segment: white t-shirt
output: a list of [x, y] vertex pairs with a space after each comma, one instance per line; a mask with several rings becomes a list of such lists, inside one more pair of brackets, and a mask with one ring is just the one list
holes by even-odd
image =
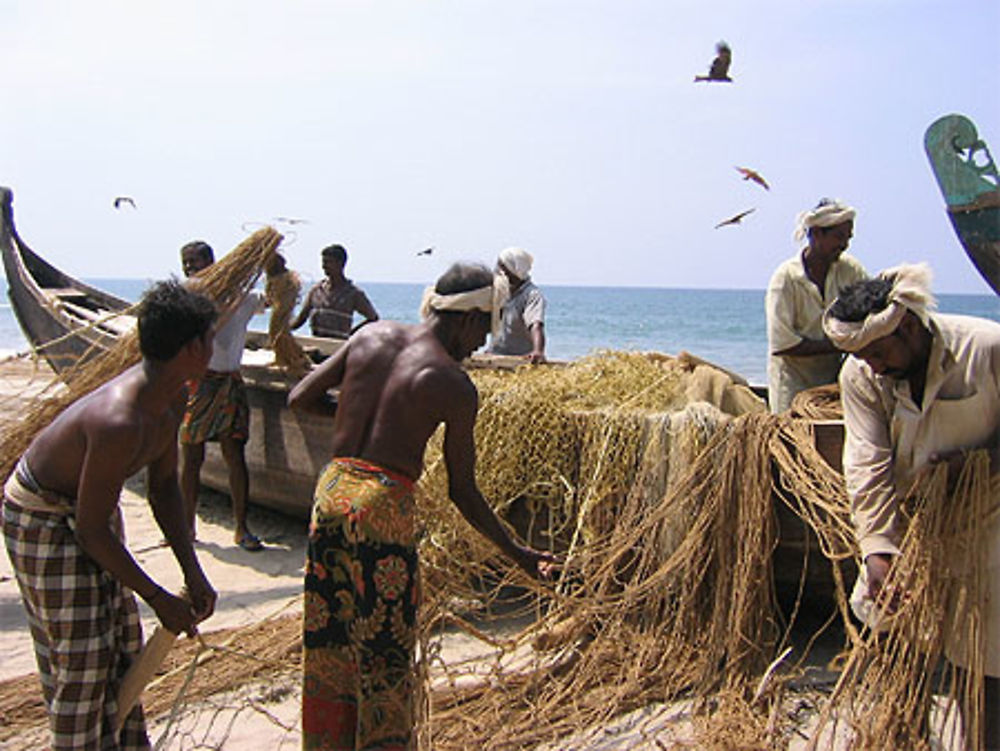
[[239, 304], [233, 313], [217, 331], [214, 340], [213, 354], [208, 365], [209, 370], [220, 372], [234, 372], [240, 369], [248, 324], [253, 316], [265, 308], [265, 295], [253, 289]]

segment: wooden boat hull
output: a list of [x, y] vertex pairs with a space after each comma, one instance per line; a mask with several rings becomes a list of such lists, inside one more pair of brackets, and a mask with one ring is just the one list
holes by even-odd
[[[81, 282], [46, 263], [19, 238], [13, 219], [11, 190], [0, 186], [0, 244], [12, 308], [28, 341], [59, 374], [82, 357], [110, 348], [117, 337], [134, 325], [134, 318], [126, 312], [132, 304]], [[314, 480], [329, 458], [331, 422], [291, 412], [285, 405], [292, 381], [274, 368], [247, 365], [242, 369], [251, 412], [251, 432], [246, 454], [250, 480], [250, 502], [302, 518], [310, 516]], [[209, 443], [201, 481], [208, 486], [228, 494], [228, 471], [217, 445]], [[341, 343], [309, 337], [296, 337], [304, 347], [331, 354]], [[248, 332], [248, 347], [259, 347], [267, 340], [264, 332]]]

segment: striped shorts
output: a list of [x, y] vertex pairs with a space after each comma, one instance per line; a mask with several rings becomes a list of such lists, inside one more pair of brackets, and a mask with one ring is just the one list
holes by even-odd
[[[135, 598], [119, 581], [98, 567], [76, 543], [70, 515], [27, 510], [5, 497], [2, 511], [3, 529], [7, 551], [20, 588], [33, 641], [43, 694], [48, 709], [53, 751], [109, 751], [150, 749], [141, 707], [136, 707], [129, 715], [120, 734], [113, 731], [120, 680], [141, 645], [141, 627]], [[121, 537], [121, 513], [112, 517], [112, 530]]]

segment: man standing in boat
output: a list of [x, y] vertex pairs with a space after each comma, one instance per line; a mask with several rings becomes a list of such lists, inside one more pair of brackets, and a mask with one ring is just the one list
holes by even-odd
[[[880, 598], [895, 558], [900, 555], [906, 520], [901, 502], [923, 469], [939, 462], [946, 462], [952, 484], [963, 467], [968, 450], [985, 448], [990, 451], [992, 482], [989, 490], [991, 511], [985, 519], [969, 519], [974, 527], [985, 524], [986, 555], [972, 554], [983, 562], [985, 597], [981, 614], [985, 653], [972, 657], [981, 664], [986, 677], [984, 689], [985, 748], [1000, 749], [1000, 520], [996, 515], [1000, 443], [1000, 323], [977, 318], [933, 313], [929, 268], [924, 265], [902, 265], [844, 289], [825, 314], [823, 323], [827, 336], [840, 350], [851, 353], [839, 375], [845, 420], [844, 471], [856, 536], [864, 565], [851, 599], [856, 614], [866, 619], [872, 603]], [[946, 654], [964, 668], [962, 634], [946, 634]], [[951, 550], [949, 555], [959, 561], [962, 550]], [[973, 572], [951, 572], [957, 576], [971, 576]]]
[[[477, 390], [459, 363], [483, 344], [490, 329], [494, 277], [484, 265], [455, 264], [424, 297], [424, 323], [415, 325], [383, 321], [359, 329], [337, 353], [308, 375], [289, 394], [290, 407], [333, 417], [333, 458], [318, 478], [310, 528], [305, 581], [304, 629], [303, 748], [412, 748], [415, 624], [418, 603], [416, 529], [413, 487], [421, 473], [425, 445], [440, 423], [445, 423], [444, 452], [451, 498], [467, 521], [532, 577], [548, 573], [553, 557], [515, 542], [476, 488], [474, 430], [478, 404]], [[328, 389], [339, 387], [339, 407], [329, 398]]]
[[347, 258], [346, 248], [336, 243], [323, 249], [321, 253], [323, 270], [327, 277], [311, 288], [298, 314], [290, 326], [291, 331], [297, 329], [309, 319], [313, 336], [342, 339], [348, 338], [352, 332], [353, 313], [358, 312], [367, 322], [379, 320], [378, 313], [364, 292], [344, 275]]
[[[181, 446], [181, 485], [191, 539], [196, 537], [196, 514], [201, 468], [204, 461], [206, 441], [217, 441], [227, 466], [234, 522], [234, 542], [245, 550], [256, 552], [264, 548], [259, 539], [249, 531], [247, 524], [247, 505], [249, 494], [249, 474], [245, 458], [245, 445], [249, 435], [249, 409], [245, 387], [240, 372], [241, 363], [248, 325], [251, 318], [265, 307], [264, 294], [252, 289], [233, 309], [225, 312], [216, 332], [214, 351], [206, 372], [198, 381], [190, 383], [187, 407], [179, 434]], [[214, 263], [214, 252], [208, 244], [200, 240], [187, 243], [180, 250], [183, 271], [186, 277], [194, 276]]]
[[807, 244], [797, 254], [780, 265], [770, 279], [765, 300], [768, 340], [768, 393], [771, 412], [780, 412], [788, 409], [795, 394], [806, 389], [836, 382], [843, 356], [822, 332], [822, 312], [843, 288], [868, 276], [860, 262], [845, 252], [851, 240], [856, 210], [837, 200], [824, 198], [813, 209], [799, 214], [794, 235], [797, 244], [807, 239]]
[[546, 302], [541, 290], [531, 281], [530, 272], [533, 262], [532, 255], [520, 247], [509, 247], [500, 252], [497, 263], [496, 295], [490, 352], [498, 354], [526, 356], [532, 364], [545, 363], [545, 334], [544, 325]]
[[[113, 728], [121, 679], [141, 646], [141, 625], [133, 592], [146, 601], [168, 631], [193, 635], [196, 624], [213, 613], [216, 597], [198, 562], [186, 525], [177, 474], [177, 430], [184, 410], [183, 383], [204, 373], [211, 353], [215, 307], [210, 300], [174, 282], [161, 282], [146, 292], [138, 308], [138, 335], [142, 361], [70, 405], [34, 438], [4, 487], [3, 528], [7, 549], [27, 611], [55, 751], [150, 748], [141, 707], [128, 713], [120, 733]], [[186, 600], [165, 591], [140, 568], [125, 546], [119, 499], [124, 481], [145, 466], [147, 471], [148, 501], [184, 575]]]

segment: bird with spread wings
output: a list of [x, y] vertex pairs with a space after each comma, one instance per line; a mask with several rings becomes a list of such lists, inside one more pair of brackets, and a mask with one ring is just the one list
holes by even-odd
[[759, 172], [750, 168], [737, 166], [735, 168], [743, 177], [743, 181], [752, 181], [758, 184], [767, 190], [771, 190], [768, 183]]
[[417, 256], [428, 256], [432, 254], [434, 250], [434, 245], [427, 248], [416, 253]]
[[113, 205], [115, 209], [120, 209], [126, 205], [130, 205], [134, 209], [136, 208], [136, 204], [132, 198], [127, 196], [119, 196], [113, 199]]
[[729, 77], [728, 73], [732, 60], [732, 54], [731, 49], [725, 41], [721, 41], [716, 44], [716, 55], [711, 64], [708, 76], [695, 76], [694, 81], [699, 82], [705, 81], [712, 82], [732, 82], [733, 78]]
[[755, 208], [750, 208], [722, 221], [715, 226], [716, 229], [724, 226], [740, 224], [744, 218], [755, 211]]

